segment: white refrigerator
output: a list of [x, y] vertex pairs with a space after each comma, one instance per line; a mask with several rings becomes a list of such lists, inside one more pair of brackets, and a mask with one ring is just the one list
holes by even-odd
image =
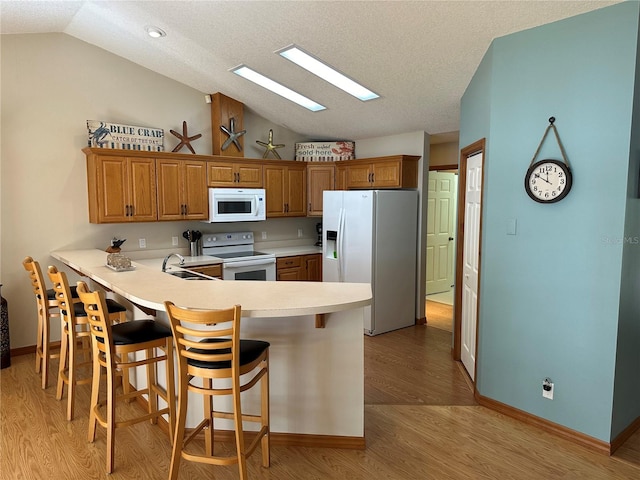
[[364, 333], [368, 335], [376, 335], [416, 324], [416, 301], [418, 192], [406, 190], [365, 190], [361, 191], [325, 191], [323, 195], [323, 282], [371, 283], [373, 298], [371, 306], [365, 308]]

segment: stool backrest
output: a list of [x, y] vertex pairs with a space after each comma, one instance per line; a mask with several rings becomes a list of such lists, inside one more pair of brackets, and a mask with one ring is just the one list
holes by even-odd
[[103, 365], [114, 365], [115, 358], [114, 345], [112, 340], [111, 323], [108, 319], [108, 311], [103, 290], [98, 290], [91, 292], [85, 282], [77, 281], [77, 292], [86, 312], [92, 341], [94, 361], [98, 361]]
[[185, 309], [177, 306], [171, 302], [165, 301], [165, 308], [170, 320], [173, 335], [178, 357], [180, 371], [184, 372], [188, 369], [187, 364], [188, 359], [206, 362], [231, 362], [231, 370], [239, 371], [241, 305], [236, 305], [228, 309], [218, 310], [205, 310]]
[[29, 274], [31, 285], [35, 295], [38, 308], [42, 315], [44, 316], [48, 309], [48, 299], [44, 280], [39, 263], [29, 256], [26, 256], [22, 263], [25, 269]]
[[65, 322], [71, 326], [75, 326], [75, 319], [73, 301], [71, 291], [66, 274], [65, 272], [58, 271], [55, 266], [48, 266], [48, 274], [49, 278], [52, 283], [53, 288], [60, 312], [61, 316]]

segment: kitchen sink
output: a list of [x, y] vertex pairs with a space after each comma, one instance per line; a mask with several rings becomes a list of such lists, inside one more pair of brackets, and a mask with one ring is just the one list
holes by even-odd
[[171, 275], [187, 280], [211, 280], [213, 279], [198, 274], [186, 271], [176, 271], [172, 272], [164, 272]]

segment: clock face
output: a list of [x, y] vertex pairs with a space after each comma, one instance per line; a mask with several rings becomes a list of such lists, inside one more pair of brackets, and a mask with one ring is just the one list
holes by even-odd
[[535, 201], [542, 203], [554, 203], [564, 198], [570, 191], [572, 184], [572, 175], [568, 166], [563, 162], [556, 160], [546, 159], [537, 162], [530, 166], [525, 177], [525, 189], [528, 195]]

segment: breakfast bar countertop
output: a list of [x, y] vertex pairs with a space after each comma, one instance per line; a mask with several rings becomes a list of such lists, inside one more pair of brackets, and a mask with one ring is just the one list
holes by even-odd
[[[139, 261], [132, 260], [133, 270], [117, 272], [106, 266], [107, 253], [98, 249], [53, 251], [52, 257], [116, 295], [116, 301], [126, 300], [135, 306], [130, 315], [133, 319], [151, 316], [160, 322], [168, 323], [163, 301], [168, 300], [184, 308], [223, 309], [235, 304], [241, 305], [243, 318], [250, 317], [250, 321], [242, 321], [243, 338], [264, 340], [270, 343], [270, 401], [271, 433], [284, 437], [289, 444], [303, 446], [364, 448], [364, 311], [372, 302], [371, 286], [366, 283], [302, 282], [280, 281], [189, 281], [161, 271], [164, 258], [149, 257]], [[194, 407], [187, 415], [187, 428], [195, 428], [200, 420], [197, 413], [202, 411], [202, 399], [196, 394], [190, 401]], [[260, 396], [249, 390], [242, 400], [248, 411], [259, 411]], [[168, 271], [182, 270], [175, 256], [167, 262]], [[227, 419], [215, 419], [221, 421], [221, 427], [231, 429]], [[318, 315], [322, 316], [322, 326], [318, 327]]]
[[[51, 251], [53, 257], [75, 270], [134, 303], [147, 308], [164, 310], [163, 302], [168, 299], [178, 305], [192, 308], [215, 309], [227, 308], [231, 304], [241, 304], [243, 317], [275, 317], [322, 314], [342, 311], [370, 305], [372, 297], [370, 284], [360, 283], [242, 281], [189, 281], [161, 272], [162, 258], [157, 259], [157, 268], [152, 268], [155, 259], [140, 262], [132, 261], [133, 271], [115, 272], [106, 266], [107, 252], [95, 249], [85, 250]], [[170, 264], [175, 264], [176, 259], [172, 257]]]

